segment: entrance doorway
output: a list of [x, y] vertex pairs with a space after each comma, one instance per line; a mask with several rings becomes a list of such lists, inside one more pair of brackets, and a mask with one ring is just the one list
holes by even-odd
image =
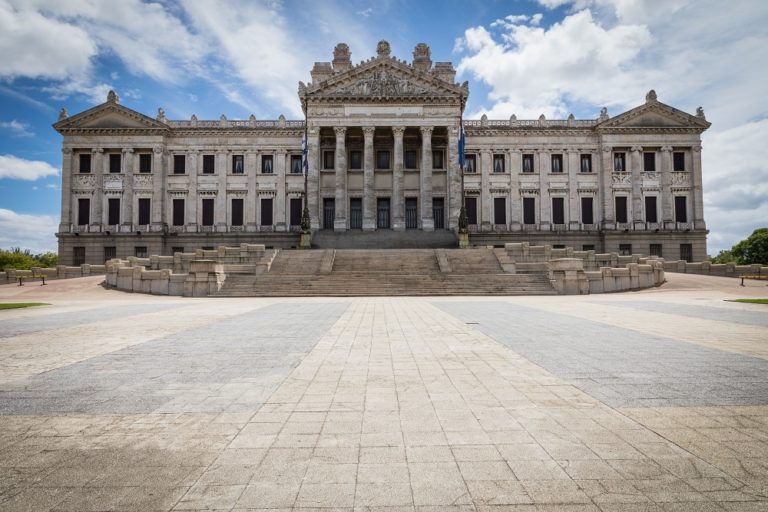
[[327, 229], [334, 230], [335, 208], [335, 198], [323, 198], [323, 229]]

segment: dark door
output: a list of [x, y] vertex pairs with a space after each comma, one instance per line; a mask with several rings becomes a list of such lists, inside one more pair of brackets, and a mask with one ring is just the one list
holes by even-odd
[[390, 198], [377, 198], [377, 228], [382, 229], [390, 229]]
[[498, 197], [494, 199], [494, 224], [501, 225], [506, 225], [506, 198]]
[[271, 226], [273, 223], [273, 202], [272, 198], [262, 198], [261, 201], [261, 226]]
[[335, 198], [324, 198], [323, 203], [323, 228], [332, 230], [334, 228], [335, 208]]
[[465, 206], [468, 224], [471, 225], [477, 225], [477, 198], [472, 197], [470, 198], [465, 198]]
[[350, 229], [362, 229], [362, 198], [350, 198]]
[[300, 226], [301, 222], [302, 212], [302, 198], [290, 198], [290, 226]]
[[433, 200], [433, 213], [434, 229], [444, 229], [444, 199], [440, 197], [434, 197]]
[[416, 229], [418, 226], [417, 198], [405, 198], [405, 219], [406, 229]]

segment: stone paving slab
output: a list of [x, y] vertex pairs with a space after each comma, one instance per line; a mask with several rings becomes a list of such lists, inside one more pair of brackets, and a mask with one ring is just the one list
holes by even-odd
[[768, 327], [768, 311], [747, 311], [739, 309], [723, 307], [717, 307], [695, 304], [687, 304], [653, 301], [633, 301], [624, 300], [611, 302], [599, 301], [594, 301], [594, 303], [634, 310], [638, 310], [682, 316], [700, 319], [724, 321], [731, 323]]

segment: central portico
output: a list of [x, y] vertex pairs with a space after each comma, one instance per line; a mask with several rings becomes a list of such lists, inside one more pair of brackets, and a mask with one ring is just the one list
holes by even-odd
[[461, 176], [458, 161], [458, 139], [461, 114], [468, 95], [468, 86], [454, 84], [455, 70], [450, 62], [432, 63], [428, 45], [420, 44], [414, 50], [412, 64], [393, 58], [387, 41], [380, 41], [376, 56], [353, 67], [348, 46], [342, 43], [335, 47], [333, 62], [317, 62], [311, 72], [312, 84], [299, 83], [299, 94], [307, 119], [309, 172], [308, 183], [308, 200], [312, 229], [332, 229], [338, 232], [354, 229], [369, 231], [384, 229], [399, 231], [407, 229], [435, 230], [456, 228], [461, 204]]

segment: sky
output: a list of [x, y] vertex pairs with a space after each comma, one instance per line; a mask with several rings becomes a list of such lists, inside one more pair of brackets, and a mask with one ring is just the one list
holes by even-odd
[[389, 40], [393, 56], [410, 61], [415, 44], [425, 42], [432, 48], [432, 61], [452, 61], [457, 69], [457, 82], [470, 81], [470, 96], [464, 118], [508, 119], [514, 113], [519, 119], [554, 118], [596, 118], [604, 105], [612, 117], [643, 103], [647, 90], [655, 89], [660, 101], [692, 114], [701, 105], [713, 126], [703, 135], [703, 172], [705, 216], [709, 229], [708, 248], [712, 256], [749, 235], [755, 228], [768, 225], [768, 160], [763, 153], [768, 139], [768, 0], [540, 0], [536, 1], [424, 0], [221, 1], [193, 0], [155, 2], [136, 0], [0, 0], [0, 248], [21, 247], [37, 252], [57, 249], [55, 235], [60, 211], [61, 137], [51, 126], [63, 106], [72, 115], [104, 102], [110, 88], [118, 93], [122, 104], [153, 117], [161, 106], [169, 119], [218, 119], [222, 113], [230, 119], [302, 118], [297, 92], [298, 81], [310, 82], [309, 71], [315, 61], [330, 61], [335, 44], [348, 43], [354, 64], [374, 56], [378, 40]]

